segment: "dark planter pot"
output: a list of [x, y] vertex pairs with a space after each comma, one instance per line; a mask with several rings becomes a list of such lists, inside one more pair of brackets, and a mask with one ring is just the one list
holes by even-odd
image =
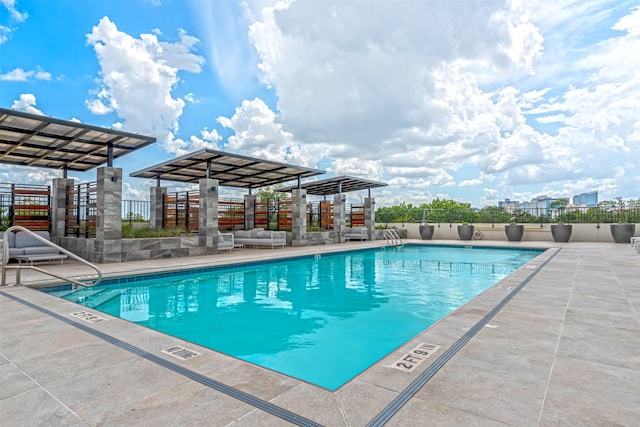
[[422, 240], [430, 240], [433, 238], [434, 230], [434, 226], [432, 225], [421, 225], [420, 224], [419, 229], [420, 236]]
[[457, 228], [458, 234], [460, 239], [463, 240], [472, 240], [474, 232], [474, 226], [472, 225], [458, 225]]
[[635, 233], [635, 224], [610, 224], [610, 231], [612, 237], [616, 243], [625, 243], [629, 244], [631, 240]]
[[551, 226], [551, 232], [554, 242], [569, 242], [572, 232], [572, 225], [568, 224], [556, 224]]
[[508, 241], [521, 241], [523, 237], [524, 231], [524, 225], [505, 225], [505, 231]]

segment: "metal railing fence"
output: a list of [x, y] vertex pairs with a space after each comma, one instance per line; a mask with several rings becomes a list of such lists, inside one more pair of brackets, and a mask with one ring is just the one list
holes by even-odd
[[526, 224], [537, 223], [541, 224], [554, 223], [640, 223], [640, 207], [614, 209], [599, 207], [593, 208], [573, 208], [569, 209], [549, 208], [541, 208], [519, 209], [509, 212], [499, 208], [487, 208], [480, 210], [425, 210], [422, 218], [410, 218], [407, 222], [418, 222], [423, 220], [428, 223], [481, 223], [490, 224], [513, 223]]
[[150, 201], [146, 200], [122, 200], [122, 216], [123, 222], [128, 222], [129, 226], [134, 222], [150, 221]]

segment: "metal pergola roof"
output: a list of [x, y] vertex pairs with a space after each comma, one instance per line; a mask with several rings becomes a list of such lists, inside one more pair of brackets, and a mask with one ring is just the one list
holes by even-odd
[[281, 163], [235, 154], [208, 149], [202, 149], [183, 156], [131, 173], [132, 177], [193, 183], [202, 178], [218, 179], [220, 186], [226, 186], [252, 189], [291, 181], [324, 173], [324, 171]]
[[[350, 176], [341, 176], [320, 180], [301, 183], [300, 188], [305, 189], [307, 194], [325, 196], [363, 190], [370, 190], [373, 188], [388, 186], [388, 184], [380, 182], [372, 181]], [[291, 186], [277, 190], [283, 192], [290, 192], [299, 186]]]
[[80, 171], [86, 171], [106, 163], [111, 166], [114, 159], [125, 155], [155, 142], [155, 138], [53, 118], [47, 116], [26, 113], [0, 108], [0, 163], [47, 168]]

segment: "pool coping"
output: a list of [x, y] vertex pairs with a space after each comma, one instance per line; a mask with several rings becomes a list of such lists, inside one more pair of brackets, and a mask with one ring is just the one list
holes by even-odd
[[[542, 262], [551, 258], [558, 251], [548, 250], [527, 264], [536, 263], [536, 268], [530, 268], [526, 265], [473, 299], [459, 309], [444, 318], [359, 375], [344, 386], [333, 392], [297, 380], [292, 383], [290, 378], [266, 369], [257, 376], [268, 383], [286, 383], [289, 391], [302, 388], [314, 396], [331, 401], [343, 402], [356, 390], [366, 389], [371, 385], [389, 392], [385, 397], [376, 397], [373, 407], [361, 408], [353, 413], [350, 405], [339, 405], [340, 415], [345, 425], [360, 425], [348, 420], [373, 420], [399, 394], [408, 387], [438, 360], [437, 356], [422, 365], [416, 371], [409, 373], [391, 370], [387, 366], [419, 343], [424, 342], [439, 345], [438, 356], [452, 347], [458, 340], [518, 285], [542, 268]], [[108, 322], [91, 325], [93, 329], [111, 335], [124, 342], [144, 334], [146, 338], [140, 347], [144, 351], [156, 353], [167, 345], [176, 341], [159, 332], [151, 331], [123, 320], [110, 317]], [[246, 369], [246, 363], [183, 341], [182, 344], [202, 352], [204, 357], [194, 358], [179, 364], [214, 379], [228, 379], [228, 370], [217, 371], [215, 367], [229, 365], [236, 369]], [[37, 304], [45, 304], [53, 312], [65, 316], [80, 306], [39, 292], [40, 296], [33, 295], [33, 289], [17, 288], [2, 288]], [[282, 397], [288, 393], [280, 393], [277, 398], [266, 399], [280, 401], [278, 405], [294, 413], [300, 413], [298, 402], [293, 402]], [[259, 384], [243, 384], [241, 388], [252, 395], [265, 395]], [[176, 362], [165, 355], [159, 355], [164, 359]], [[56, 299], [57, 303], [46, 298]]]

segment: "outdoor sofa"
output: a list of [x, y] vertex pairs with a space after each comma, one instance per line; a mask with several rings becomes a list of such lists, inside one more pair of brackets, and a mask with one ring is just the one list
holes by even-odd
[[[17, 233], [9, 232], [7, 238], [8, 241], [2, 244], [8, 244], [9, 250], [9, 259], [16, 259], [20, 261], [25, 261], [29, 262], [45, 260], [62, 260], [68, 256], [61, 254], [57, 248], [49, 246], [25, 232], [19, 231]], [[49, 231], [35, 231], [34, 233], [50, 242], [51, 240]]]
[[265, 230], [262, 228], [255, 228], [251, 230], [239, 230], [234, 233], [234, 241], [236, 246], [240, 245], [257, 247], [262, 246], [271, 247], [272, 249], [275, 247], [284, 247], [286, 244], [286, 231], [275, 231]]
[[345, 230], [345, 240], [349, 241], [352, 240], [358, 240], [363, 241], [369, 239], [368, 229], [365, 225], [365, 227], [347, 227]]

